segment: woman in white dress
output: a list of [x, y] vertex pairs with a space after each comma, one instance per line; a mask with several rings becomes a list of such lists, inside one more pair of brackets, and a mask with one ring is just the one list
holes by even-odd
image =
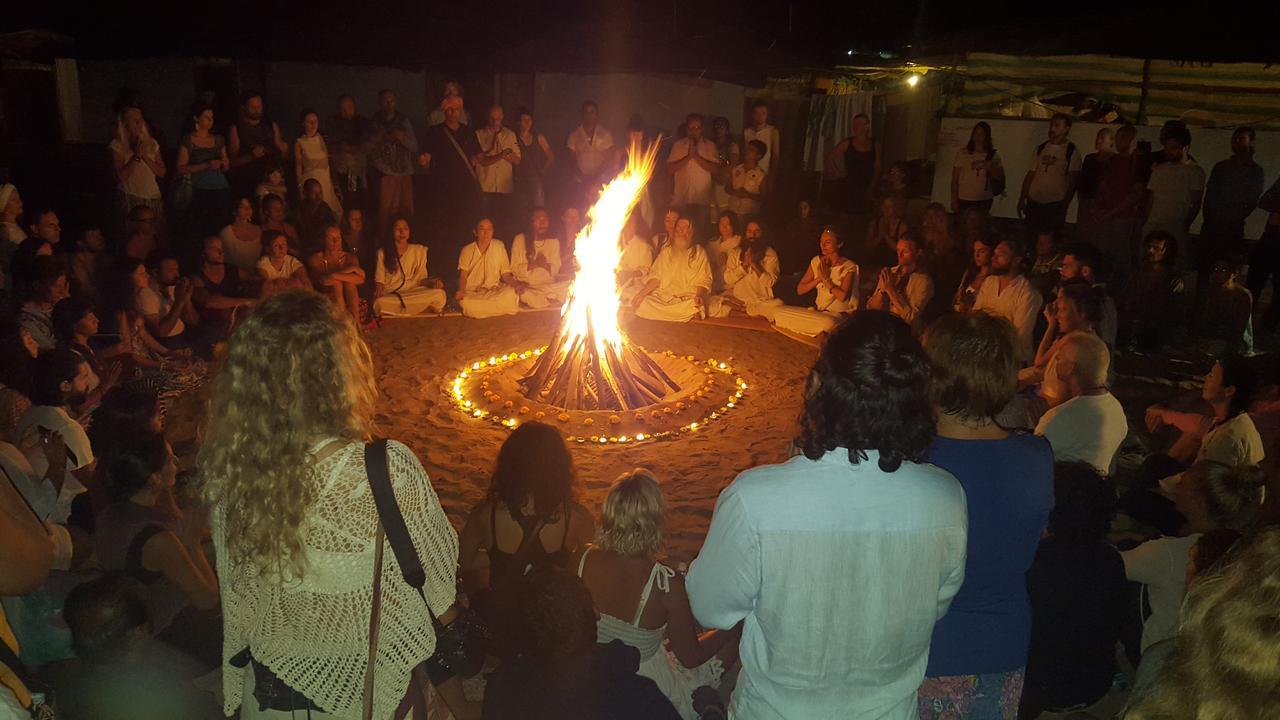
[[654, 262], [648, 280], [632, 302], [638, 316], [649, 319], [676, 322], [685, 322], [705, 316], [707, 299], [712, 285], [712, 273], [706, 250], [694, 243], [691, 218], [681, 216], [676, 225], [671, 243], [663, 248]]
[[264, 247], [262, 228], [253, 222], [254, 210], [253, 202], [247, 197], [238, 201], [232, 223], [222, 228], [219, 235], [223, 242], [225, 258], [226, 262], [246, 271], [253, 272], [263, 254]]
[[621, 305], [631, 306], [637, 293], [644, 287], [653, 263], [655, 255], [653, 245], [639, 233], [639, 220], [633, 213], [620, 237], [620, 246], [621, 254], [616, 272], [616, 279]]
[[725, 292], [712, 298], [709, 304], [709, 315], [716, 317], [726, 317], [732, 309], [739, 310], [752, 317], [762, 317], [772, 322], [776, 310], [783, 306], [783, 302], [774, 297], [773, 289], [780, 274], [780, 261], [776, 252], [763, 237], [762, 228], [758, 222], [752, 221], [747, 224], [747, 238], [740, 247], [729, 250], [725, 271]]
[[335, 192], [331, 176], [327, 146], [319, 131], [319, 115], [313, 110], [304, 110], [302, 114], [302, 135], [298, 137], [294, 144], [294, 153], [296, 165], [296, 174], [299, 190], [308, 179], [314, 179], [320, 183], [324, 202], [333, 210], [334, 217], [343, 218], [343, 210]]
[[535, 208], [531, 213], [529, 231], [515, 236], [511, 248], [510, 257], [512, 273], [517, 280], [525, 285], [524, 292], [519, 294], [521, 303], [530, 308], [543, 308], [562, 304], [567, 298], [571, 281], [559, 279], [562, 266], [559, 240], [548, 236], [550, 225], [549, 214], [542, 208]]
[[257, 271], [262, 280], [262, 296], [266, 297], [282, 290], [294, 287], [308, 289], [312, 288], [306, 266], [295, 257], [289, 254], [288, 238], [283, 232], [270, 230], [263, 233], [263, 244], [268, 247], [268, 254], [260, 258], [256, 266]]
[[662, 545], [666, 509], [660, 486], [648, 470], [637, 469], [619, 476], [604, 503], [598, 543], [581, 551], [576, 562], [577, 572], [590, 592], [598, 614], [597, 641], [603, 644], [617, 639], [641, 652], [639, 675], [652, 679], [685, 720], [696, 720], [692, 699], [695, 688], [718, 685], [724, 670], [736, 661], [741, 624], [729, 631], [712, 631], [699, 636], [681, 575], [654, 558]]
[[117, 196], [119, 216], [122, 224], [134, 207], [141, 205], [151, 208], [159, 218], [164, 212], [164, 204], [158, 180], [165, 177], [166, 169], [158, 142], [151, 135], [141, 109], [134, 107], [126, 107], [118, 115], [115, 137], [109, 145], [117, 181]]
[[706, 244], [707, 255], [712, 268], [713, 280], [712, 290], [715, 294], [726, 292], [725, 272], [729, 255], [735, 250], [740, 248], [742, 240], [738, 227], [739, 219], [735, 213], [726, 210], [720, 214], [718, 222], [718, 236], [710, 240]]
[[774, 313], [775, 327], [807, 336], [817, 336], [830, 332], [844, 316], [858, 309], [857, 289], [859, 276], [859, 265], [840, 254], [843, 243], [836, 228], [830, 225], [823, 228], [819, 242], [821, 254], [812, 259], [806, 272], [797, 287], [797, 293], [803, 295], [816, 289], [817, 293], [815, 305], [809, 308], [785, 306], [776, 309]]
[[461, 308], [464, 316], [476, 319], [515, 314], [519, 311], [519, 289], [526, 287], [513, 276], [508, 254], [503, 243], [493, 237], [493, 225], [491, 219], [483, 218], [477, 224], [474, 233], [475, 240], [462, 249], [459, 260], [460, 277], [455, 297]]
[[406, 216], [398, 215], [393, 220], [389, 240], [376, 254], [373, 311], [377, 317], [397, 317], [417, 315], [427, 312], [439, 313], [444, 307], [447, 299], [442, 280], [428, 277], [428, 250], [424, 245], [410, 243], [411, 230]]

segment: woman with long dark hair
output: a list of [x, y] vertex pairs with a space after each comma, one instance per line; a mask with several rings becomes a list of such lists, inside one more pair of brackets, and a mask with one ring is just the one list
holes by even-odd
[[430, 277], [428, 271], [428, 250], [426, 246], [410, 242], [411, 228], [407, 216], [400, 214], [393, 216], [390, 228], [376, 254], [373, 297], [373, 311], [376, 317], [391, 317], [415, 315], [427, 312], [440, 312], [448, 300], [441, 279]]
[[562, 259], [559, 239], [550, 236], [550, 218], [545, 209], [539, 207], [532, 210], [528, 227], [524, 233], [516, 235], [512, 242], [510, 259], [512, 275], [526, 286], [520, 296], [520, 302], [531, 308], [543, 308], [563, 303], [567, 298], [571, 281], [558, 279], [561, 273]]
[[979, 121], [973, 126], [968, 142], [955, 156], [951, 181], [951, 212], [960, 213], [972, 207], [989, 213], [995, 195], [1000, 194], [1005, 182], [1005, 170], [993, 144], [990, 125], [984, 121]]
[[460, 537], [459, 566], [464, 585], [473, 593], [510, 579], [522, 569], [513, 567], [522, 546], [529, 537], [525, 556], [518, 558], [521, 565], [539, 566], [550, 564], [566, 567], [570, 556], [594, 538], [594, 522], [589, 512], [574, 499], [576, 475], [571, 456], [559, 431], [551, 426], [534, 421], [521, 424], [507, 439], [499, 452], [486, 497], [471, 511]]
[[797, 445], [802, 453], [779, 465], [767, 465], [744, 472], [720, 495], [706, 540], [685, 581], [694, 615], [703, 628], [730, 629], [742, 621], [742, 670], [732, 699], [736, 718], [779, 717], [778, 707], [794, 718], [853, 717], [911, 718], [929, 654], [930, 632], [962, 584], [966, 534], [964, 492], [952, 476], [924, 462], [935, 433], [928, 393], [929, 360], [905, 323], [887, 313], [866, 311], [853, 314], [830, 334], [806, 382]]

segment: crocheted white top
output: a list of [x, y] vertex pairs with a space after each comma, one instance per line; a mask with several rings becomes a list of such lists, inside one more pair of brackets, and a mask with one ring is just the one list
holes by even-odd
[[[233, 668], [228, 660], [248, 646], [254, 659], [336, 718], [357, 718], [361, 716], [374, 573], [377, 512], [364, 467], [362, 442], [351, 442], [317, 464], [315, 477], [323, 484], [302, 531], [307, 567], [303, 578], [265, 577], [251, 566], [230, 562], [222, 522], [226, 508], [215, 508], [211, 518], [224, 616], [223, 681], [225, 713], [234, 715], [241, 704], [247, 668]], [[404, 581], [394, 554], [388, 545], [383, 550], [382, 602], [374, 695], [374, 717], [390, 717], [406, 693], [412, 668], [434, 653], [435, 638], [429, 616], [418, 593]], [[434, 613], [443, 613], [454, 603], [458, 550], [457, 537], [418, 458], [403, 443], [388, 442], [388, 466], [395, 495], [427, 575], [426, 596]]]

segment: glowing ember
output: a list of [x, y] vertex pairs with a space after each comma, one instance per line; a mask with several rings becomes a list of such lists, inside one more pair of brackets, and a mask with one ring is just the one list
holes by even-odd
[[576, 240], [575, 258], [579, 268], [556, 335], [530, 371], [520, 382], [527, 396], [569, 409], [630, 409], [655, 403], [668, 394], [681, 389], [648, 355], [629, 346], [618, 325], [619, 298], [615, 272], [621, 257], [619, 238], [654, 169], [658, 146], [655, 142], [646, 152], [633, 145], [626, 168], [604, 188], [595, 206], [588, 211], [588, 221]]

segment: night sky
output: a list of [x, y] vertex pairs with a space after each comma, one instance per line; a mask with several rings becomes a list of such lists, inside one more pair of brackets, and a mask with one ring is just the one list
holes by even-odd
[[74, 37], [77, 54], [84, 57], [201, 55], [380, 64], [412, 68], [441, 64], [457, 70], [591, 69], [605, 66], [683, 70], [753, 63], [774, 68], [866, 63], [881, 53], [902, 58], [921, 53], [984, 50], [1019, 52], [1097, 52], [1178, 59], [1267, 60], [1280, 56], [1280, 45], [1274, 38], [1277, 3], [1248, 1], [1231, 5], [1232, 13], [1219, 18], [1191, 17], [1188, 11], [1169, 12], [1167, 5], [1077, 0], [1073, 2], [901, 0], [697, 0], [554, 0], [434, 2], [423, 0], [263, 0], [256, 2], [58, 0], [5, 10], [2, 29], [48, 28]]

